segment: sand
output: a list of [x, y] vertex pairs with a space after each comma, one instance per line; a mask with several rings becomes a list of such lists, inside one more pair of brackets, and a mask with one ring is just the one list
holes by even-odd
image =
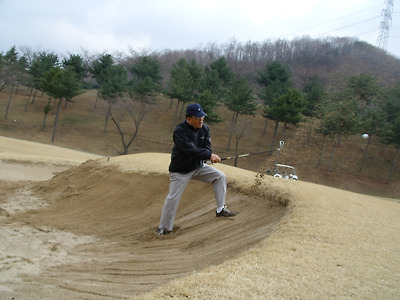
[[152, 299], [156, 298], [229, 299], [321, 299], [325, 298], [400, 299], [400, 205], [396, 200], [362, 195], [309, 183], [292, 181], [265, 176], [261, 177], [252, 172], [220, 164], [214, 166], [227, 174], [228, 180], [228, 208], [240, 212], [234, 219], [215, 218], [215, 200], [210, 185], [192, 181], [185, 192], [179, 207], [174, 232], [167, 236], [157, 236], [156, 230], [169, 183], [168, 172], [169, 154], [148, 153], [108, 158], [69, 149], [0, 137], [0, 238], [0, 299], [7, 299]]

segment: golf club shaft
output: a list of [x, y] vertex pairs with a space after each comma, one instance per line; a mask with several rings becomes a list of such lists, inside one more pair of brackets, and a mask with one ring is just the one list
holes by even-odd
[[221, 161], [225, 160], [229, 160], [232, 159], [245, 157], [253, 155], [261, 154], [265, 153], [272, 152], [280, 150], [279, 148], [277, 149], [275, 149], [264, 151], [252, 153], [243, 154], [239, 155], [233, 156], [222, 158], [221, 157]]
[[[264, 151], [256, 152], [252, 153], [248, 153], [239, 155], [222, 158], [221, 157], [221, 161], [245, 157], [253, 155], [261, 154], [271, 152], [278, 151], [283, 147], [284, 143], [283, 141], [280, 141], [280, 147], [276, 149], [272, 149]], [[208, 164], [212, 162], [209, 160], [208, 160], [204, 162]]]

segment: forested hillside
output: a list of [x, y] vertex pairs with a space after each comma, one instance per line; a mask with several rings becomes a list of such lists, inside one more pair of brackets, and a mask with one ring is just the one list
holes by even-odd
[[174, 50], [166, 50], [158, 54], [166, 73], [163, 75], [167, 78], [169, 65], [181, 58], [188, 60], [195, 60], [203, 65], [208, 65], [219, 57], [224, 56], [234, 72], [249, 79], [256, 88], [257, 86], [256, 79], [257, 73], [263, 69], [268, 62], [276, 60], [290, 67], [294, 81], [299, 88], [309, 77], [316, 73], [327, 88], [343, 86], [347, 76], [363, 73], [373, 74], [383, 86], [392, 86], [398, 83], [400, 79], [400, 60], [387, 54], [382, 50], [367, 43], [350, 38], [336, 38], [314, 39], [303, 37], [291, 41], [285, 40], [241, 43], [235, 40], [223, 45], [210, 44], [201, 49], [180, 51]]
[[[277, 162], [295, 166], [300, 179], [361, 192], [383, 194], [395, 197], [400, 195], [400, 175], [397, 161], [400, 139], [400, 60], [371, 45], [349, 38], [332, 38], [317, 40], [306, 37], [290, 41], [285, 40], [241, 43], [235, 40], [223, 45], [210, 44], [201, 49], [152, 51], [95, 54], [84, 51], [74, 54], [56, 54], [52, 52], [13, 48], [0, 56], [0, 122], [2, 135], [55, 144], [105, 155], [114, 155], [154, 151], [169, 152], [172, 146], [171, 133], [176, 123], [183, 118], [182, 112], [186, 104], [195, 101], [200, 103], [208, 114], [207, 121], [211, 126], [214, 149], [221, 157], [278, 148], [279, 140], [285, 140], [285, 148], [272, 154], [256, 155], [236, 161], [225, 162], [266, 174]], [[363, 133], [368, 133], [367, 139], [360, 138]]]

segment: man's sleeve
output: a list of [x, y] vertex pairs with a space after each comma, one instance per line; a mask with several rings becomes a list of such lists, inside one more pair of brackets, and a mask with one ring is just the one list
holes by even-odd
[[[205, 127], [204, 130], [205, 134], [204, 138], [203, 147], [211, 151], [212, 154], [211, 139], [208, 127]], [[211, 157], [211, 154], [210, 155]]]

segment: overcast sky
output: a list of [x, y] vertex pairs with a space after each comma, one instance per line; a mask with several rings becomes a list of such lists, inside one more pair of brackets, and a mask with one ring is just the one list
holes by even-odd
[[[83, 49], [96, 53], [120, 51], [128, 53], [129, 49], [172, 50], [201, 48], [211, 43], [224, 44], [234, 39], [240, 42], [260, 42], [282, 38], [289, 40], [307, 35], [314, 39], [329, 36], [354, 37], [376, 46], [380, 30], [380, 24], [383, 19], [382, 10], [386, 7], [385, 0], [282, 0], [278, 1], [258, 0], [85, 0], [0, 0], [0, 51], [7, 52], [14, 44], [17, 48], [26, 47], [36, 50], [53, 51], [60, 54], [72, 53], [77, 55]], [[388, 52], [400, 58], [400, 0], [395, 0], [387, 48]]]

